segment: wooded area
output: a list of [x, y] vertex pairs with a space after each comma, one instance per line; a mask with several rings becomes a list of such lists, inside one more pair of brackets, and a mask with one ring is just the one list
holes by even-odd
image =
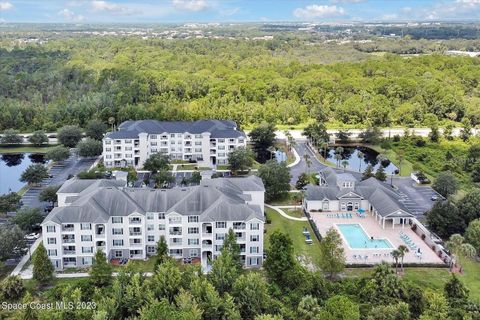
[[331, 123], [341, 123], [358, 127], [399, 125], [406, 126], [427, 126], [432, 113], [443, 122], [459, 122], [466, 116], [474, 126], [480, 123], [480, 93], [478, 87], [480, 76], [480, 64], [477, 58], [450, 57], [438, 55], [403, 57], [395, 55], [374, 56], [362, 62], [339, 62], [327, 65], [306, 63], [323, 50], [320, 44], [317, 51], [299, 41], [195, 40], [146, 40], [130, 38], [109, 38], [105, 37], [53, 41], [41, 46], [33, 45], [10, 50], [0, 49], [0, 130], [15, 128], [25, 131], [43, 130], [52, 131], [66, 124], [75, 124], [84, 127], [89, 120], [97, 118], [105, 122], [113, 116], [117, 123], [125, 120], [150, 118], [170, 120], [212, 118], [232, 119], [245, 126], [264, 122], [292, 125], [306, 123], [320, 113], [325, 113]]

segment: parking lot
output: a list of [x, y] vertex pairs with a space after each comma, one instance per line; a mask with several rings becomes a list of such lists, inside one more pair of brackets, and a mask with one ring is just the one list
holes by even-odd
[[424, 213], [431, 209], [435, 202], [431, 197], [436, 197], [440, 199], [444, 198], [429, 186], [420, 186], [415, 183], [412, 179], [408, 178], [394, 178], [394, 184], [398, 189], [397, 193], [400, 195], [401, 199], [400, 201], [404, 204], [407, 209], [418, 217], [422, 217]]

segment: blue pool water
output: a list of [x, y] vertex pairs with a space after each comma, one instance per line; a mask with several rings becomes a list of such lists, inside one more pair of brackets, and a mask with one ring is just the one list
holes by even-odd
[[352, 249], [379, 248], [392, 248], [391, 244], [387, 240], [381, 239], [370, 239], [364, 231], [359, 224], [337, 224], [338, 228]]

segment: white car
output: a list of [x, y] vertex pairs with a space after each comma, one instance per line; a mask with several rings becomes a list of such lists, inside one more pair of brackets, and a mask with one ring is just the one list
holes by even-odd
[[25, 237], [23, 237], [27, 240], [34, 240], [38, 239], [40, 235], [38, 234], [40, 233], [33, 233], [25, 235]]

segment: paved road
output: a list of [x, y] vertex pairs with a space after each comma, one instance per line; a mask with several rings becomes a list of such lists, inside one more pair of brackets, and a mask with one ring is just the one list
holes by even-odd
[[[297, 152], [300, 157], [300, 162], [290, 168], [290, 172], [292, 177], [290, 182], [293, 186], [296, 183], [300, 174], [306, 172], [317, 172], [326, 167], [325, 165], [318, 161], [313, 153], [307, 146], [306, 142], [302, 142], [298, 141], [294, 148]], [[309, 154], [311, 162], [310, 168], [308, 168], [304, 157], [305, 154]]]
[[61, 163], [54, 164], [49, 171], [51, 178], [48, 178], [43, 181], [40, 186], [32, 187], [22, 196], [23, 206], [26, 207], [35, 207], [44, 208], [48, 203], [40, 201], [38, 198], [39, 194], [44, 187], [49, 186], [60, 185], [64, 183], [70, 175], [74, 175], [82, 171], [89, 169], [96, 159], [89, 159], [79, 158], [73, 151], [71, 156], [66, 160]]

